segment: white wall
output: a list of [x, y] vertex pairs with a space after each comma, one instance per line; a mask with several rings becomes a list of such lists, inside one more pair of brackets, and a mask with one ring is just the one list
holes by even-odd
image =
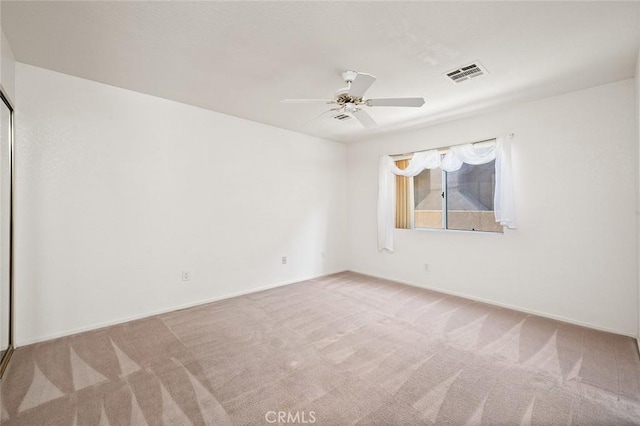
[[[638, 291], [637, 276], [636, 198], [638, 189], [636, 151], [637, 141], [634, 112], [634, 80], [627, 80], [538, 101], [507, 107], [501, 110], [430, 127], [376, 138], [349, 146], [349, 195], [350, 269], [368, 274], [391, 278], [616, 332], [635, 336], [637, 332]], [[395, 253], [378, 253], [376, 249], [376, 213], [378, 156], [444, 146], [485, 139], [514, 131], [513, 157], [519, 229], [501, 234], [437, 231], [395, 230]], [[424, 270], [424, 263], [430, 263], [430, 272]]]
[[[16, 247], [17, 345], [27, 343], [272, 285], [300, 280], [346, 269], [346, 146], [342, 144], [311, 137], [260, 124], [18, 63], [16, 71], [17, 102], [17, 224]], [[192, 269], [193, 280], [181, 282], [181, 269]], [[282, 266], [280, 257], [287, 255], [289, 264]]]
[[[2, 30], [2, 27], [0, 23], [0, 83], [4, 89], [6, 95], [13, 103], [15, 96], [15, 62], [13, 53], [7, 39]], [[0, 20], [1, 22], [2, 10], [2, 3], [0, 0]]]
[[[16, 75], [17, 111], [17, 164], [18, 182], [16, 251], [17, 341], [18, 345], [230, 295], [346, 269], [408, 282], [620, 333], [636, 336], [638, 325], [638, 260], [636, 218], [638, 188], [637, 135], [633, 79], [398, 134], [383, 136], [348, 146], [318, 139], [18, 63]], [[382, 254], [376, 251], [377, 156], [479, 140], [514, 131], [514, 151], [519, 229], [503, 234], [396, 230], [396, 253]], [[184, 284], [180, 279], [181, 269], [193, 270], [193, 281]], [[232, 174], [243, 163], [248, 173]], [[289, 256], [288, 266], [280, 265], [281, 255]]]
[[1, 83], [6, 95], [12, 103], [15, 102], [15, 62], [12, 50], [0, 26], [0, 82]]

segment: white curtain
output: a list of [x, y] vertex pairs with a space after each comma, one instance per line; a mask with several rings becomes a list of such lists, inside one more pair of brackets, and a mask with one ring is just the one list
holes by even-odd
[[406, 169], [402, 170], [397, 167], [393, 159], [389, 156], [381, 156], [379, 164], [378, 226], [378, 249], [393, 252], [393, 232], [395, 220], [395, 175], [411, 177], [416, 176], [425, 169], [431, 169], [440, 168], [448, 172], [459, 170], [463, 163], [474, 165], [484, 164], [495, 160], [496, 178], [494, 202], [495, 217], [497, 222], [512, 229], [516, 227], [511, 164], [511, 137], [507, 136], [497, 137], [495, 143], [488, 146], [475, 147], [471, 144], [450, 147], [442, 160], [438, 150], [433, 150], [414, 153], [410, 162]]

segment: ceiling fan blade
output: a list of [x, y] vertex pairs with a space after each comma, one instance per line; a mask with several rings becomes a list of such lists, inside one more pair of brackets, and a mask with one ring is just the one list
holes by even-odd
[[320, 99], [284, 99], [279, 102], [286, 103], [294, 104], [303, 103], [314, 103], [331, 104], [336, 102], [332, 100]]
[[394, 98], [372, 99], [366, 100], [366, 104], [373, 107], [378, 106], [383, 106], [406, 107], [419, 107], [423, 106], [425, 102], [423, 98]]
[[350, 86], [349, 95], [353, 97], [362, 97], [371, 85], [376, 81], [376, 77], [370, 74], [364, 73], [358, 73]]
[[358, 109], [352, 113], [355, 118], [366, 128], [372, 128], [377, 126], [377, 124], [369, 114], [365, 111], [361, 109]]
[[312, 118], [303, 123], [303, 126], [305, 126], [327, 115], [331, 113], [336, 113], [334, 112], [339, 111], [339, 108], [334, 108], [323, 112]]

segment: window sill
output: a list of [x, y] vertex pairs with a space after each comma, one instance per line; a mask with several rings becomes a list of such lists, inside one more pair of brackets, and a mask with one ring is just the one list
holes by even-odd
[[394, 228], [395, 231], [399, 231], [403, 232], [412, 231], [424, 232], [455, 233], [488, 234], [503, 235], [505, 231], [499, 232], [493, 231], [471, 230], [458, 230], [454, 229], [434, 228], [411, 228], [407, 229], [403, 228]]

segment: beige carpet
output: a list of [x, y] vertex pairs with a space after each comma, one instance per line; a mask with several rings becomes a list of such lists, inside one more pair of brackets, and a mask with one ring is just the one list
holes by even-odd
[[2, 425], [107, 425], [270, 424], [287, 423], [330, 425], [507, 424], [574, 424], [615, 425], [640, 423], [640, 362], [635, 340], [352, 273], [344, 273], [16, 349], [2, 385]]

